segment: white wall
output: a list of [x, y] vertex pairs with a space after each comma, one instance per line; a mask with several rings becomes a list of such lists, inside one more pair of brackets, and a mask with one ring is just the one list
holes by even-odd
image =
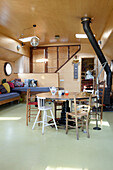
[[17, 60], [15, 62], [15, 73], [29, 73], [30, 72], [29, 63], [30, 61], [28, 57], [24, 56], [21, 57]]

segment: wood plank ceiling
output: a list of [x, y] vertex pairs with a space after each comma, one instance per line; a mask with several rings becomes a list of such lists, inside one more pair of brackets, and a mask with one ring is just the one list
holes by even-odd
[[[93, 20], [92, 25], [91, 25], [97, 40], [101, 38], [102, 33], [103, 33], [113, 8], [113, 0], [1, 0], [0, 3], [0, 32], [18, 41], [18, 40], [23, 32], [25, 37], [28, 36], [37, 35], [40, 39], [40, 45], [54, 44], [75, 43], [89, 43], [87, 39], [79, 39], [75, 38], [75, 34], [78, 33], [84, 33], [83, 28], [81, 24], [81, 17], [88, 16], [92, 18], [93, 18]], [[32, 27], [33, 23], [37, 25], [33, 32], [33, 28], [29, 29], [26, 29], [27, 28]], [[60, 38], [57, 40], [55, 39], [55, 35], [60, 35]]]

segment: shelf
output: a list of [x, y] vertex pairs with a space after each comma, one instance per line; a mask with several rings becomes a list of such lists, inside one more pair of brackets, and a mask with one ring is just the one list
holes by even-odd
[[84, 58], [82, 59], [81, 70], [81, 89], [83, 92], [84, 86], [87, 86], [88, 88], [92, 88], [94, 83], [96, 79], [96, 70], [93, 71], [92, 74], [94, 77], [94, 79], [89, 80], [85, 80], [87, 70], [88, 71], [89, 70], [93, 70], [95, 66], [94, 62], [94, 58]]

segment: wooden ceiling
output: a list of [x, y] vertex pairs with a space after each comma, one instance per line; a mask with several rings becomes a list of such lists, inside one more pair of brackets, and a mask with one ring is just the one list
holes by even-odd
[[1, 60], [10, 61], [16, 61], [19, 57], [23, 56], [21, 54], [8, 50], [0, 47], [0, 58]]
[[[18, 41], [18, 40], [21, 36], [22, 33], [24, 33], [24, 36], [31, 36], [35, 34], [36, 35], [40, 38], [40, 45], [53, 44], [76, 43], [89, 43], [87, 39], [76, 39], [75, 36], [76, 33], [84, 33], [83, 28], [81, 22], [81, 17], [87, 16], [93, 18], [91, 26], [92, 26], [93, 31], [96, 36], [96, 38], [98, 41], [101, 37], [103, 33], [113, 8], [113, 0], [1, 0], [0, 3], [0, 32]], [[60, 36], [59, 40], [55, 39], [55, 35], [60, 35]], [[36, 28], [30, 28], [34, 24], [38, 25], [37, 26]], [[31, 29], [26, 29], [29, 28]]]

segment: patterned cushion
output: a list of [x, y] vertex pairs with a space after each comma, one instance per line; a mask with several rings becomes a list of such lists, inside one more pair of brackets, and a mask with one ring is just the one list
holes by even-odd
[[8, 83], [3, 83], [3, 85], [7, 91], [9, 94], [10, 92], [10, 87]]
[[21, 79], [16, 79], [13, 81], [17, 82], [15, 81], [21, 82]]
[[7, 93], [7, 91], [3, 85], [0, 85], [0, 91], [2, 94]]
[[31, 84], [32, 80], [35, 80], [33, 79], [28, 79], [28, 87], [32, 87]]
[[30, 81], [30, 87], [37, 87], [37, 80], [33, 80], [35, 79], [31, 80]]
[[10, 81], [13, 83], [16, 81], [12, 80]]
[[24, 85], [24, 83], [19, 81], [17, 81], [14, 83], [15, 87], [23, 87]]
[[9, 81], [7, 83], [9, 84], [10, 88], [14, 88], [14, 83], [13, 83]]

